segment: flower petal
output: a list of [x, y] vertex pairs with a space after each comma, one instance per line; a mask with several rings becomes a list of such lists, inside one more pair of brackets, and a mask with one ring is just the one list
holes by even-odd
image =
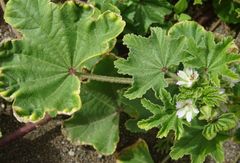
[[189, 113], [188, 111], [186, 115], [186, 119], [188, 122], [192, 122], [191, 121], [193, 117], [191, 110]]
[[177, 111], [177, 115], [179, 119], [180, 118], [184, 117], [185, 113], [186, 115], [186, 110], [185, 109], [181, 109]]
[[189, 81], [189, 77], [187, 75], [184, 71], [178, 71], [177, 75], [184, 80]]

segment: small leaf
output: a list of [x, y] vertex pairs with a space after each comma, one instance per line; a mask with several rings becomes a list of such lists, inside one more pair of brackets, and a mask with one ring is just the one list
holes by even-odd
[[160, 127], [161, 123], [160, 119], [164, 114], [163, 109], [164, 108], [160, 106], [152, 103], [149, 101], [145, 99], [144, 99], [142, 100], [141, 100], [143, 107], [144, 107], [148, 110], [153, 114], [152, 116], [138, 122], [138, 126], [142, 129], [147, 130], [149, 130], [155, 127]]
[[188, 1], [186, 0], [180, 0], [175, 4], [174, 9], [177, 14], [184, 12], [188, 7]]
[[130, 0], [132, 1], [127, 1], [122, 3], [119, 7], [121, 11], [121, 15], [122, 15], [127, 24], [126, 26], [127, 30], [133, 33], [140, 34], [146, 34], [149, 28], [152, 24], [163, 24], [165, 21], [165, 16], [169, 15], [172, 11], [172, 5], [166, 0], [153, 0], [155, 1], [149, 0]]
[[156, 127], [160, 128], [160, 130], [157, 135], [158, 138], [162, 138], [167, 136], [168, 135], [170, 131], [174, 131], [176, 139], [179, 139], [182, 135], [184, 131], [183, 124], [185, 124], [182, 119], [178, 118], [176, 114], [177, 111], [175, 107], [171, 101], [169, 101], [169, 97], [171, 97], [168, 93], [168, 96], [165, 90], [164, 93], [166, 98], [162, 98], [162, 100], [165, 105], [163, 106], [158, 105], [154, 104], [149, 101], [145, 99], [142, 100], [142, 103], [144, 107], [150, 111], [153, 115], [147, 119], [144, 119], [138, 122], [138, 126], [143, 129], [148, 130], [152, 129], [152, 128]]
[[81, 101], [79, 96], [80, 90], [80, 82], [78, 77], [74, 75], [74, 71], [79, 71], [90, 59], [101, 55], [111, 50], [114, 39], [123, 31], [124, 23], [119, 15], [108, 11], [102, 14], [90, 6], [82, 3], [79, 4], [69, 1], [63, 4], [55, 4], [47, 0], [10, 0], [6, 7], [5, 20], [23, 35], [22, 40], [14, 40], [6, 44], [2, 44], [0, 50], [0, 84], [0, 95], [8, 99], [13, 101], [13, 108], [14, 114], [19, 121], [26, 122], [34, 122], [42, 119], [47, 112], [52, 116], [59, 114], [66, 114], [70, 115], [80, 109], [81, 105]]
[[201, 113], [199, 117], [199, 120], [204, 120], [211, 121], [216, 118], [218, 114], [217, 111], [212, 108], [208, 106], [204, 106], [200, 108], [200, 111]]
[[227, 23], [231, 23], [235, 24], [240, 23], [239, 12], [238, 14], [240, 7], [240, 3], [233, 0], [224, 0], [218, 1], [220, 0], [214, 0], [213, 3], [213, 5], [214, 9], [218, 16], [221, 20]]
[[202, 134], [202, 129], [201, 129], [190, 128], [186, 129], [182, 138], [176, 142], [174, 146], [171, 149], [170, 155], [172, 159], [176, 160], [181, 158], [185, 155], [190, 155], [191, 157], [191, 162], [194, 163], [203, 163], [207, 155], [211, 155], [216, 161], [220, 163], [224, 161], [224, 153], [222, 145], [222, 142], [227, 138], [226, 136], [218, 135], [213, 139], [210, 141], [205, 138]]
[[117, 159], [117, 163], [154, 163], [150, 153], [147, 145], [145, 141], [141, 139], [139, 139], [136, 143], [131, 146], [128, 147], [123, 150], [118, 154]]
[[227, 97], [225, 94], [221, 94], [219, 88], [207, 85], [205, 85], [203, 86], [194, 88], [188, 89], [190, 88], [180, 88], [180, 92], [177, 96], [178, 101], [182, 100], [191, 99], [195, 99], [198, 103], [202, 105], [206, 105], [210, 107], [219, 106], [220, 106], [221, 103], [226, 103], [227, 99]]
[[127, 60], [123, 59], [120, 59], [115, 62], [115, 66], [119, 69], [118, 73], [132, 75], [134, 80], [133, 86], [126, 92], [125, 96], [130, 99], [141, 98], [146, 92], [146, 91], [152, 88], [159, 95], [160, 90], [167, 86], [167, 82], [163, 79], [166, 72], [170, 66], [179, 65], [179, 63], [184, 61], [187, 59], [187, 55], [185, 52], [185, 38], [181, 37], [177, 39], [170, 37], [172, 36], [167, 35], [166, 31], [160, 28], [152, 28], [150, 38], [145, 38], [140, 36], [132, 35], [126, 35], [124, 38], [124, 44], [126, 44], [130, 50], [129, 56]]
[[212, 140], [219, 132], [223, 131], [227, 131], [235, 127], [236, 127], [237, 123], [237, 117], [232, 113], [224, 113], [226, 114], [222, 114], [218, 119], [211, 123], [207, 124], [204, 128], [202, 133], [205, 138], [209, 140]]
[[202, 1], [204, 0], [194, 0], [194, 5], [200, 4], [204, 3]]

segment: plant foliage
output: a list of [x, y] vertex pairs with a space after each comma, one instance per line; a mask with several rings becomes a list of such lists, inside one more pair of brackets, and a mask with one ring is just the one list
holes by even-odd
[[[196, 22], [187, 20], [192, 18], [188, 14], [189, 5], [195, 10], [196, 5], [206, 4], [204, 0], [197, 0], [192, 1], [182, 0], [177, 1], [157, 0], [153, 1], [149, 0], [108, 0], [68, 1], [64, 3], [54, 3], [49, 0], [9, 0], [4, 17], [7, 23], [20, 32], [23, 37], [16, 39], [2, 41], [0, 47], [0, 96], [12, 102], [14, 116], [21, 122], [36, 122], [40, 120], [47, 114], [54, 117], [60, 114], [66, 114], [71, 117], [63, 123], [62, 132], [73, 143], [93, 146], [100, 154], [109, 155], [115, 153], [120, 138], [122, 127], [121, 122], [125, 123], [125, 127], [132, 133], [144, 133], [157, 127], [156, 138], [163, 138], [158, 147], [164, 144], [168, 145], [162, 148], [165, 153], [170, 153], [171, 158], [176, 160], [181, 158], [185, 155], [189, 155], [193, 163], [202, 163], [209, 154], [217, 162], [224, 162], [223, 142], [228, 139], [239, 141], [240, 95], [239, 78], [240, 70], [240, 56], [234, 40], [230, 37], [217, 36], [212, 32], [208, 31]], [[145, 140], [139, 140], [138, 142], [119, 153], [117, 159], [119, 163], [153, 162]], [[223, 22], [235, 24], [239, 23], [240, 4], [238, 0], [214, 0], [213, 5], [217, 14]], [[125, 116], [120, 122], [121, 115]], [[116, 57], [113, 53], [120, 55]]]

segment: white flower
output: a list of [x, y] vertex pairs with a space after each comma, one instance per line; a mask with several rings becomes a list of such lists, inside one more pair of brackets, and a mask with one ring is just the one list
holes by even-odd
[[193, 84], [197, 81], [199, 76], [198, 72], [192, 69], [188, 68], [183, 71], [178, 71], [178, 73], [177, 74], [180, 79], [179, 80], [176, 84], [179, 85], [181, 85], [188, 88], [192, 87]]
[[199, 112], [199, 111], [193, 103], [193, 100], [192, 99], [188, 99], [183, 101], [178, 101], [176, 104], [176, 108], [178, 109], [177, 114], [178, 118], [182, 118], [184, 117], [189, 123]]

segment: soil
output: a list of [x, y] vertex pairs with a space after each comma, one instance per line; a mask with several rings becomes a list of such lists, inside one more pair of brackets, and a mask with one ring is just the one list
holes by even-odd
[[[0, 149], [0, 163], [7, 163], [46, 163], [115, 163], [116, 161], [115, 155], [107, 156], [103, 156], [99, 154], [92, 148], [88, 146], [77, 146], [70, 143], [61, 133], [61, 125], [63, 117], [59, 116], [51, 121], [47, 124], [28, 134], [21, 139], [11, 143]], [[132, 144], [140, 137], [144, 139], [149, 145], [150, 151], [156, 163], [160, 163], [167, 154], [163, 154], [155, 149], [155, 145], [157, 140], [155, 139], [156, 131], [152, 130], [149, 134], [133, 134], [125, 130], [124, 123], [127, 118], [126, 114], [121, 114], [120, 133], [121, 139], [117, 149], [119, 151], [125, 147]], [[3, 135], [13, 132], [18, 128], [24, 125], [15, 120], [11, 112], [11, 105], [0, 98], [0, 128]], [[225, 156], [225, 163], [240, 163], [240, 144], [237, 144], [231, 141], [224, 142]], [[236, 42], [240, 48], [240, 32], [232, 32], [230, 27], [221, 22], [215, 30], [215, 32], [223, 35], [230, 34], [234, 37], [236, 37]], [[0, 18], [0, 41], [15, 37], [15, 36], [11, 28]], [[198, 21], [205, 22], [209, 28], [217, 21], [214, 16], [214, 18], [210, 24], [208, 20], [202, 19]], [[180, 163], [188, 163], [189, 161], [188, 157], [186, 157], [178, 161]], [[206, 162], [211, 163], [215, 162], [209, 157]], [[167, 162], [175, 162], [170, 160]], [[2, 13], [0, 10], [0, 17]], [[196, 19], [200, 17], [199, 15]]]

